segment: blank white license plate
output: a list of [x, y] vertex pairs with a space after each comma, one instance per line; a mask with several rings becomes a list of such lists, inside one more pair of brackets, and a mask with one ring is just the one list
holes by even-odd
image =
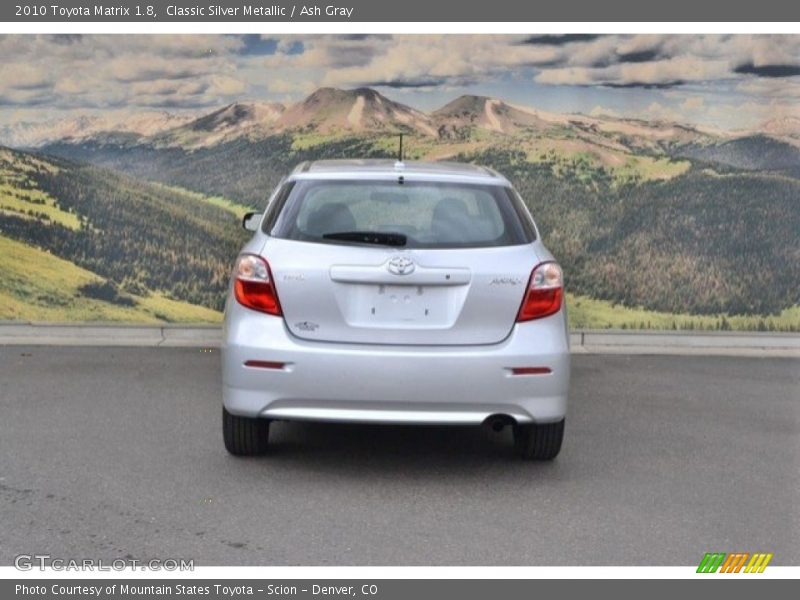
[[411, 324], [436, 327], [447, 323], [453, 288], [444, 286], [427, 286], [370, 284], [353, 286], [348, 302], [348, 322], [354, 325], [365, 326], [385, 326]]

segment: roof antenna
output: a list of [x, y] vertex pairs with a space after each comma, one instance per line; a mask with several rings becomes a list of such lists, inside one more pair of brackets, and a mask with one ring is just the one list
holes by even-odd
[[404, 134], [399, 132], [399, 144], [397, 161], [394, 165], [396, 169], [400, 169], [404, 168], [403, 155], [403, 140]]

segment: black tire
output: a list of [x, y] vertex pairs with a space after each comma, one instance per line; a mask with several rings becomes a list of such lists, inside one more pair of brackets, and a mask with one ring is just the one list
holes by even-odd
[[265, 454], [268, 447], [268, 438], [270, 421], [266, 419], [239, 416], [231, 414], [223, 406], [223, 435], [225, 447], [229, 453], [239, 456], [253, 456]]
[[555, 423], [514, 425], [514, 442], [516, 451], [522, 458], [530, 460], [552, 460], [559, 454], [564, 436], [565, 419]]

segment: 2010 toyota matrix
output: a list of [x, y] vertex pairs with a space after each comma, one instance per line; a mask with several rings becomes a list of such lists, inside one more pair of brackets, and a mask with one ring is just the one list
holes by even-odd
[[289, 420], [407, 424], [467, 424], [512, 425], [517, 453], [528, 459], [553, 459], [560, 451], [563, 439], [570, 365], [562, 270], [543, 244], [526, 206], [507, 179], [491, 169], [466, 164], [361, 160], [302, 163], [276, 188], [263, 214], [247, 214], [243, 225], [255, 233], [236, 260], [225, 311], [223, 349], [223, 432], [226, 449], [236, 455], [262, 454], [267, 450], [270, 421]]

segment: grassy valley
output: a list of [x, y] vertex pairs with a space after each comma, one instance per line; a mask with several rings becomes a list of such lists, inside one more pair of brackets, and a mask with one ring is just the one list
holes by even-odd
[[571, 329], [638, 329], [706, 331], [752, 331], [795, 332], [800, 331], [800, 305], [796, 305], [771, 315], [737, 315], [719, 314], [697, 315], [656, 311], [638, 307], [631, 307], [589, 297], [567, 294], [568, 319]]

